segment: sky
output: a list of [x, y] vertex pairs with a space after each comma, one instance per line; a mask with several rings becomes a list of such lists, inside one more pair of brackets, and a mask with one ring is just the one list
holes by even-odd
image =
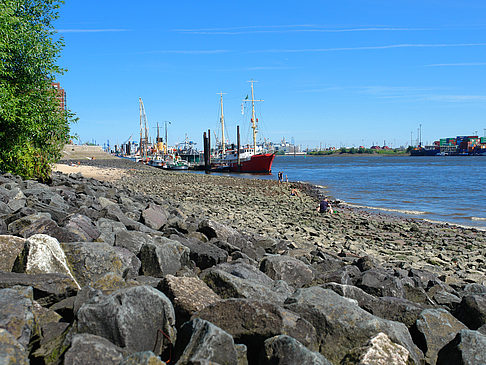
[[255, 80], [255, 98], [264, 101], [256, 103], [259, 137], [278, 143], [283, 138], [303, 147], [355, 146], [388, 145], [394, 147], [416, 143], [420, 128], [423, 143], [429, 143], [439, 138], [486, 133], [486, 0], [389, 0], [235, 1], [145, 0], [138, 2], [119, 0], [66, 0], [54, 26], [66, 44], [58, 63], [68, 71], [58, 78], [67, 94], [67, 104], [80, 120], [71, 128], [81, 142], [120, 144], [131, 138], [138, 142], [140, 132], [139, 97], [143, 100], [151, 139], [157, 135], [157, 122], [162, 136], [166, 124], [170, 146], [187, 138], [202, 148], [202, 134], [209, 129], [214, 133], [220, 133], [220, 92], [224, 93], [224, 111], [227, 139], [236, 142], [236, 125], [240, 125], [242, 143], [250, 142], [248, 103], [242, 116], [242, 102], [250, 92], [250, 80]]

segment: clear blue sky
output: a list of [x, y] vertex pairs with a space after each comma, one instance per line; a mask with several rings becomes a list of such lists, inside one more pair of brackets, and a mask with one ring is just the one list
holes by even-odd
[[207, 129], [218, 130], [220, 90], [226, 93], [224, 106], [228, 135], [234, 142], [238, 123], [245, 141], [249, 134], [247, 123], [241, 116], [241, 101], [250, 91], [249, 80], [254, 78], [256, 98], [265, 100], [257, 108], [262, 135], [276, 143], [283, 137], [305, 147], [323, 145], [347, 146], [379, 144], [404, 145], [417, 138], [417, 129], [421, 123], [423, 142], [458, 135], [470, 135], [475, 131], [482, 136], [486, 127], [486, 0], [447, 0], [231, 1], [172, 1], [148, 0], [137, 2], [121, 0], [67, 0], [55, 25], [66, 44], [59, 63], [69, 71], [58, 79], [66, 91], [69, 108], [77, 114], [79, 121], [73, 128], [83, 142], [95, 140], [101, 145], [109, 139], [111, 145], [124, 142], [132, 135], [136, 141], [139, 137], [139, 97], [143, 98], [152, 137], [156, 132], [156, 122], [170, 121], [169, 144], [184, 140], [185, 133], [201, 147], [202, 133]]

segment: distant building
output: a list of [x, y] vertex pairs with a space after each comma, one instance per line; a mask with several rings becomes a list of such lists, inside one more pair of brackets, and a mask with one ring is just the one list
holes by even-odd
[[67, 109], [66, 97], [66, 93], [64, 89], [62, 88], [61, 87], [59, 82], [52, 82], [52, 84], [53, 88], [57, 90], [57, 98], [59, 102], [61, 110], [66, 111]]
[[300, 152], [300, 147], [288, 142], [287, 142], [284, 137], [279, 144], [274, 144], [274, 151], [278, 153], [291, 154]]

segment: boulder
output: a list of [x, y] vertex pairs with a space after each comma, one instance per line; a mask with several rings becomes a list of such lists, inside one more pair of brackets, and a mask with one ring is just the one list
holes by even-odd
[[141, 248], [144, 244], [153, 244], [154, 240], [151, 236], [147, 234], [142, 232], [122, 230], [120, 230], [115, 233], [114, 237], [114, 241], [113, 243], [115, 246], [124, 248], [136, 255], [139, 255]]
[[131, 354], [123, 359], [118, 365], [164, 365], [165, 363], [160, 358], [150, 351], [145, 351], [141, 352], [138, 352]]
[[[361, 275], [361, 273], [357, 267], [353, 265], [344, 265], [346, 266], [341, 266], [334, 270], [322, 271], [322, 267], [318, 266], [319, 270], [315, 274], [316, 277], [314, 281], [315, 284], [330, 283], [332, 282], [340, 284], [349, 285], [355, 285]], [[316, 269], [316, 264], [311, 266]]]
[[142, 222], [148, 227], [157, 231], [161, 229], [167, 222], [168, 215], [164, 208], [158, 205], [152, 203], [144, 210], [143, 210], [141, 214], [142, 218]]
[[48, 306], [70, 296], [75, 295], [78, 288], [70, 276], [63, 274], [58, 274], [54, 273], [50, 274], [30, 274], [18, 273], [0, 272], [0, 288], [10, 288], [17, 285], [28, 286], [33, 287], [33, 299], [37, 301], [42, 305]]
[[143, 275], [158, 277], [163, 277], [168, 274], [174, 275], [185, 266], [189, 266], [190, 262], [189, 249], [177, 241], [171, 240], [164, 237], [159, 237], [152, 243], [145, 243], [141, 248], [139, 256], [141, 261], [141, 268]]
[[474, 295], [468, 295], [464, 296], [455, 313], [455, 315], [460, 321], [473, 330], [477, 329], [486, 323], [486, 294], [478, 294]]
[[158, 288], [170, 299], [174, 307], [178, 323], [185, 323], [196, 312], [201, 310], [208, 306], [222, 299], [200, 279], [197, 277], [177, 277], [170, 275], [166, 275], [162, 283]]
[[225, 225], [209, 219], [205, 219], [199, 223], [198, 227], [198, 231], [206, 235], [210, 239], [214, 238], [225, 241], [229, 242], [231, 238], [239, 235], [237, 231]]
[[421, 361], [423, 356], [420, 350], [414, 345], [407, 328], [403, 323], [382, 319], [367, 312], [358, 306], [356, 301], [344, 298], [333, 291], [317, 287], [300, 289], [286, 300], [285, 308], [299, 314], [316, 327], [321, 347], [321, 353], [333, 363], [339, 363], [351, 348], [364, 346], [371, 338], [381, 332], [385, 333], [392, 341], [405, 347], [410, 353], [412, 360], [418, 365]]
[[452, 341], [442, 348], [439, 352], [437, 360], [437, 365], [454, 365], [458, 364], [477, 365], [482, 365], [486, 363], [486, 336], [477, 331], [469, 330], [461, 330]]
[[32, 288], [28, 287], [13, 287], [15, 288], [1, 289], [0, 292], [0, 327], [6, 330], [26, 349], [28, 348], [29, 342], [34, 330], [34, 316], [32, 310], [33, 305], [32, 298]]
[[352, 365], [356, 364], [363, 365], [387, 365], [391, 364], [396, 365], [409, 365], [409, 351], [401, 345], [392, 342], [386, 334], [380, 332], [375, 336], [364, 346], [360, 348], [354, 349], [350, 352], [340, 364], [345, 365]]
[[78, 332], [83, 333], [89, 333], [104, 337], [114, 344], [123, 348], [130, 352], [153, 351], [157, 354], [161, 353], [170, 345], [167, 341], [166, 335], [171, 344], [175, 343], [176, 335], [174, 310], [170, 301], [163, 293], [149, 286], [137, 286], [117, 291], [108, 296], [96, 297], [82, 306], [77, 312], [78, 322]]
[[39, 221], [47, 220], [51, 220], [50, 214], [46, 213], [35, 213], [26, 216], [20, 217], [8, 224], [8, 232], [13, 235], [20, 235], [20, 232], [25, 229]]
[[77, 334], [73, 336], [71, 346], [65, 354], [64, 363], [66, 365], [76, 365], [80, 364], [87, 365], [97, 365], [101, 364], [112, 365], [118, 365], [123, 358], [123, 351], [120, 347], [116, 346], [106, 339], [102, 337], [90, 334]]
[[299, 341], [305, 346], [311, 349], [317, 349], [317, 336], [314, 327], [307, 321], [297, 314], [271, 303], [245, 299], [227, 299], [215, 303], [194, 314], [193, 318], [199, 317], [212, 323], [232, 335], [237, 342], [245, 344], [248, 348], [248, 355], [257, 356], [262, 349], [262, 340], [281, 334], [286, 334], [293, 337]]
[[100, 232], [100, 236], [98, 240], [108, 243], [108, 244], [113, 245], [115, 241], [116, 233], [122, 231], [126, 231], [126, 228], [124, 224], [120, 222], [105, 218], [99, 218], [96, 222], [96, 226], [99, 232]]
[[418, 347], [424, 352], [426, 363], [432, 365], [436, 364], [438, 352], [448, 343], [454, 339], [458, 332], [468, 328], [460, 322], [447, 311], [444, 309], [427, 309], [421, 312], [415, 324], [411, 329], [411, 335]]
[[11, 365], [29, 365], [28, 351], [19, 343], [15, 337], [6, 330], [0, 327], [0, 364]]
[[326, 365], [332, 365], [324, 356], [317, 352], [314, 352], [308, 349], [298, 341], [292, 337], [285, 335], [279, 335], [267, 339], [264, 343], [265, 351], [265, 358], [261, 361], [264, 363], [280, 365], [301, 364]]
[[223, 298], [243, 298], [273, 302], [274, 303], [283, 303], [287, 297], [291, 294], [291, 290], [285, 282], [281, 281], [275, 281], [251, 265], [239, 262], [222, 264], [206, 270], [202, 273], [202, 279], [219, 295]]
[[22, 238], [10, 235], [0, 235], [0, 271], [11, 272], [14, 268], [14, 264], [21, 254], [23, 252], [26, 240]]
[[390, 297], [403, 297], [404, 295], [403, 285], [399, 279], [391, 274], [383, 270], [375, 269], [371, 269], [362, 273], [362, 276], [357, 280], [356, 286], [362, 289], [366, 292], [372, 295], [379, 297], [387, 296]]
[[91, 219], [84, 215], [78, 214], [73, 214], [68, 217], [64, 222], [64, 228], [69, 232], [73, 233], [82, 239], [78, 241], [83, 241], [90, 242], [96, 240], [100, 235], [99, 231], [94, 224]]
[[311, 282], [314, 277], [313, 271], [303, 262], [293, 257], [277, 255], [270, 256], [266, 256], [260, 263], [260, 270], [274, 280], [282, 280], [294, 287], [299, 288]]
[[238, 363], [236, 350], [233, 338], [228, 333], [209, 322], [199, 318], [195, 318], [182, 326], [178, 335], [176, 347], [176, 357], [179, 358], [177, 364], [184, 365], [199, 360], [206, 360], [220, 364], [237, 365]]
[[37, 234], [28, 238], [27, 243], [28, 249], [28, 253], [26, 258], [25, 273], [30, 274], [36, 274], [55, 273], [64, 274], [70, 277], [78, 288], [80, 288], [80, 286], [71, 272], [67, 263], [67, 259], [65, 253], [56, 239], [47, 235], [41, 234]]
[[141, 265], [140, 261], [134, 254], [127, 250], [119, 247], [115, 247], [103, 242], [74, 242], [70, 243], [64, 243], [62, 246], [74, 275], [81, 286], [90, 285], [107, 273], [110, 272], [117, 274], [125, 278], [131, 278], [137, 276]]
[[197, 267], [203, 270], [221, 263], [227, 262], [228, 258], [228, 253], [224, 250], [211, 243], [188, 239], [180, 237], [175, 235], [171, 235], [170, 238], [175, 240], [179, 242], [190, 249], [190, 259], [193, 260]]

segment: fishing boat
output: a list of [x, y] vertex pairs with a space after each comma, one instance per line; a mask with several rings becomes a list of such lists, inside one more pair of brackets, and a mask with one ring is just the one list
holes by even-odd
[[252, 79], [251, 84], [251, 99], [246, 98], [243, 102], [251, 102], [252, 111], [251, 120], [251, 126], [253, 133], [253, 145], [248, 145], [242, 148], [238, 148], [231, 150], [226, 150], [224, 131], [223, 96], [221, 92], [221, 119], [222, 139], [221, 148], [216, 158], [212, 160], [212, 169], [223, 169], [231, 172], [254, 173], [270, 173], [273, 161], [275, 157], [275, 153], [266, 153], [263, 146], [257, 145], [257, 128], [258, 120], [255, 116], [255, 102], [264, 100], [255, 100], [254, 95], [254, 82]]

